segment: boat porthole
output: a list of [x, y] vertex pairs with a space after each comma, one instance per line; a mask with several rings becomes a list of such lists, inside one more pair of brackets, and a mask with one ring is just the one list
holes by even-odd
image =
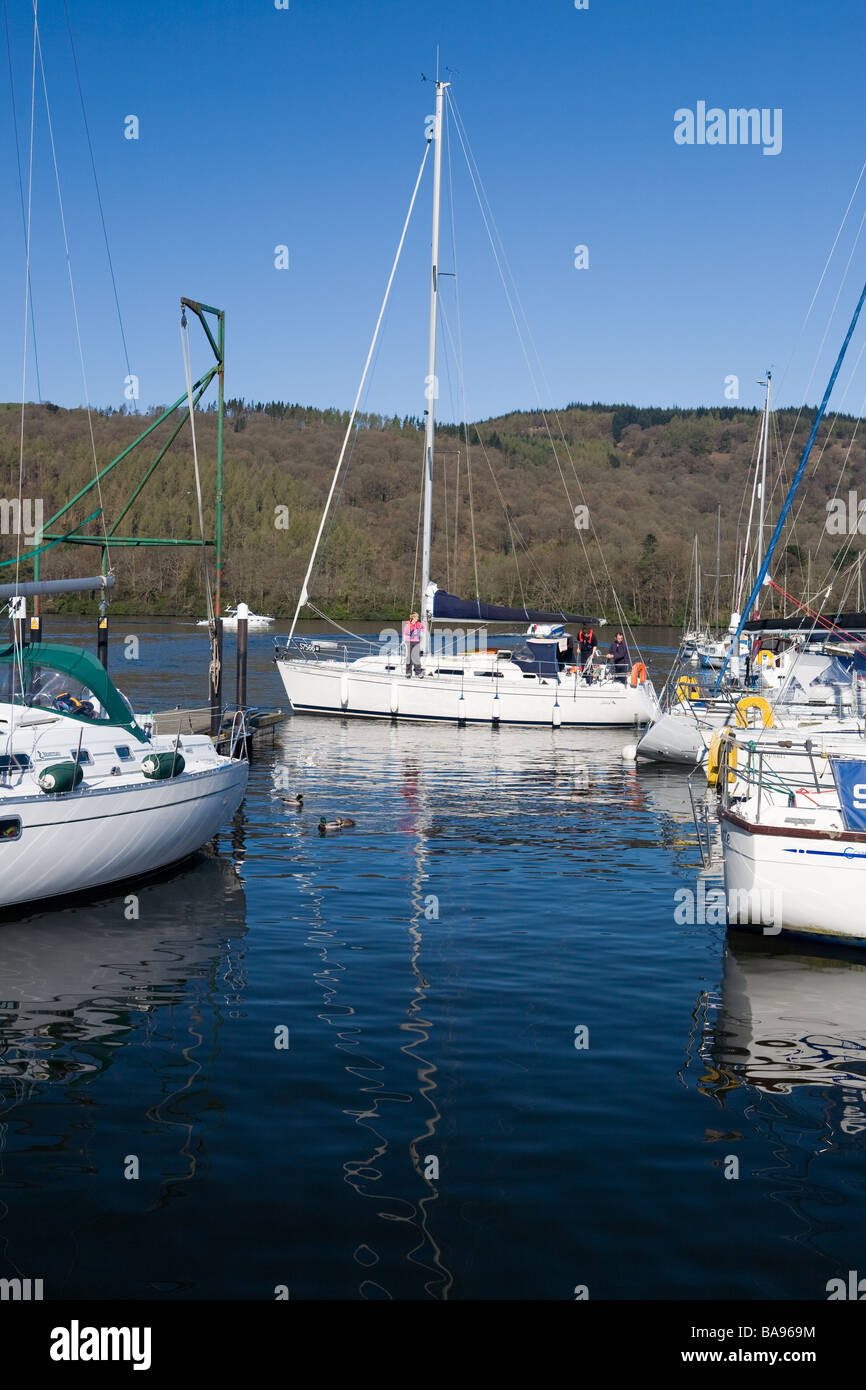
[[0, 819], [0, 842], [5, 841], [17, 840], [21, 838], [21, 820], [17, 817], [4, 817]]

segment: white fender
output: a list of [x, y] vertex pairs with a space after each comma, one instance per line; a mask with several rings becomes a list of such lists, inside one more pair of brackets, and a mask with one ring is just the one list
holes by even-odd
[[552, 723], [553, 727], [557, 728], [561, 726], [562, 720], [561, 709], [557, 699], [554, 703], [552, 713]]
[[464, 696], [461, 694], [458, 700], [458, 723], [465, 723], [466, 704]]
[[392, 715], [397, 715], [399, 708], [399, 691], [397, 683], [392, 681], [390, 685], [390, 711]]
[[349, 686], [348, 677], [345, 673], [340, 676], [340, 703], [343, 710], [348, 709], [349, 699]]

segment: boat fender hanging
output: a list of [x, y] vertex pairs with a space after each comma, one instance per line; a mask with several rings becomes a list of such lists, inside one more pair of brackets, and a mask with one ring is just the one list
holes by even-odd
[[736, 708], [736, 725], [741, 728], [748, 727], [747, 713], [749, 709], [758, 709], [762, 714], [763, 727], [771, 729], [774, 725], [774, 718], [772, 709], [768, 701], [762, 696], [753, 695], [744, 697], [738, 701]]
[[75, 789], [83, 779], [83, 773], [80, 765], [74, 762], [63, 762], [50, 765], [41, 772], [38, 778], [39, 787], [45, 794], [58, 794], [67, 792]]
[[645, 684], [647, 680], [647, 670], [644, 662], [635, 662], [632, 668], [630, 676], [630, 685], [635, 688], [638, 683]]
[[682, 703], [686, 703], [699, 700], [701, 697], [700, 687], [697, 681], [687, 676], [683, 676], [678, 679], [677, 683], [678, 701]]
[[707, 780], [709, 785], [716, 786], [718, 782], [722, 752], [722, 745], [724, 741], [727, 745], [727, 764], [729, 773], [728, 778], [729, 783], [736, 781], [737, 751], [733, 730], [726, 728], [713, 733], [708, 747]]
[[343, 674], [340, 678], [340, 687], [339, 694], [341, 709], [346, 710], [349, 704], [349, 684], [347, 675]]
[[179, 775], [184, 771], [185, 763], [182, 754], [173, 752], [155, 752], [147, 755], [142, 762], [142, 769], [145, 777], [151, 780], [163, 780]]

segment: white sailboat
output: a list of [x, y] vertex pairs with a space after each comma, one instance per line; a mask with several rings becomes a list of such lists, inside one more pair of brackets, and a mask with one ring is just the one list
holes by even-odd
[[[308, 602], [308, 585], [345, 451], [341, 452], [286, 646], [276, 652], [277, 668], [294, 712], [359, 716], [364, 718], [547, 726], [644, 724], [658, 713], [658, 701], [642, 661], [614, 671], [611, 664], [593, 662], [592, 672], [583, 673], [574, 638], [566, 632], [566, 624], [599, 626], [590, 619], [554, 612], [511, 608], [463, 599], [445, 592], [431, 579], [431, 551], [436, 389], [427, 389], [423, 507], [421, 605], [425, 631], [419, 671], [413, 678], [404, 643], [318, 642], [294, 637], [300, 609]], [[432, 252], [427, 383], [436, 382], [436, 370], [443, 101], [449, 83], [437, 80], [435, 113], [409, 211], [412, 207], [431, 143], [434, 151]], [[486, 639], [486, 623], [524, 623], [524, 644], [497, 649]], [[482, 626], [481, 651], [471, 632], [435, 650], [435, 624]], [[395, 262], [351, 418], [356, 410], [397, 266]], [[406, 219], [397, 255], [398, 260], [410, 217]]]
[[[730, 923], [756, 926], [775, 934], [783, 931], [839, 942], [866, 944], [866, 917], [863, 910], [866, 870], [866, 750], [826, 735], [819, 750], [810, 739], [799, 745], [792, 738], [764, 747], [761, 740], [727, 735], [720, 741], [717, 784], [721, 795], [720, 818], [728, 917]], [[750, 609], [766, 575], [776, 542], [808, 462], [809, 455], [866, 298], [864, 284], [749, 601]]]
[[721, 836], [729, 922], [841, 942], [866, 945], [866, 916], [863, 905], [866, 888], [866, 747], [861, 736], [854, 740], [826, 735], [819, 741], [804, 740], [766, 746], [727, 736], [722, 746], [719, 773]]
[[[82, 649], [45, 643], [13, 644], [0, 650], [0, 908], [7, 908], [142, 877], [179, 862], [204, 846], [239, 806], [249, 777], [241, 727], [231, 756], [219, 755], [208, 736], [157, 736], [134, 712], [94, 655]], [[103, 586], [101, 576], [81, 581], [53, 581], [19, 588], [56, 592], [59, 585], [90, 590]]]
[[[663, 710], [635, 743], [623, 750], [624, 758], [710, 767], [709, 751], [720, 730], [762, 726], [762, 739], [784, 739], [800, 731], [806, 736], [822, 722], [826, 733], [858, 734], [863, 729], [864, 695], [849, 651], [841, 644], [809, 647], [804, 633], [786, 632], [784, 621], [752, 621], [747, 632], [740, 610], [746, 585], [759, 570], [763, 580], [791, 497], [786, 503], [769, 548], [764, 554], [765, 504], [772, 373], [768, 372], [758, 445], [746, 537], [738, 565], [733, 596], [734, 610], [727, 635], [718, 641], [690, 633], [681, 646], [679, 656], [689, 655], [704, 668], [730, 673], [709, 692], [691, 675], [680, 675], [682, 664], [676, 661], [662, 698]], [[752, 640], [771, 641], [785, 649], [773, 651], [768, 645], [753, 653]], [[761, 585], [759, 580], [747, 601], [746, 613], [752, 613]], [[752, 528], [756, 499], [760, 505], [754, 539]], [[699, 575], [696, 541], [695, 566]]]

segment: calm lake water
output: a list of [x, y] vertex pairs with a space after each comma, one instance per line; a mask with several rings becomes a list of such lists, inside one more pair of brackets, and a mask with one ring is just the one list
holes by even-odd
[[[271, 1299], [282, 1284], [294, 1299], [572, 1299], [579, 1284], [594, 1298], [825, 1298], [826, 1280], [862, 1265], [866, 1227], [863, 1156], [866, 1131], [866, 956], [814, 953], [734, 933], [679, 909], [677, 891], [720, 888], [720, 861], [703, 873], [683, 773], [622, 763], [631, 731], [433, 729], [300, 717], [257, 753], [246, 802], [209, 853], [152, 883], [0, 923], [0, 1276], [43, 1278], [46, 1297]], [[115, 620], [111, 670], [140, 709], [204, 703], [206, 647], [193, 625]], [[250, 702], [284, 706], [269, 636], [251, 636]], [[93, 623], [47, 618], [46, 637], [93, 643]], [[643, 652], [658, 675], [675, 634], [651, 632]], [[316, 834], [318, 815], [351, 815], [357, 826], [334, 837]], [[139, 660], [123, 659], [125, 634], [139, 637]], [[130, 891], [139, 897], [139, 919], [128, 921]], [[303, 791], [302, 812], [280, 799]]]

